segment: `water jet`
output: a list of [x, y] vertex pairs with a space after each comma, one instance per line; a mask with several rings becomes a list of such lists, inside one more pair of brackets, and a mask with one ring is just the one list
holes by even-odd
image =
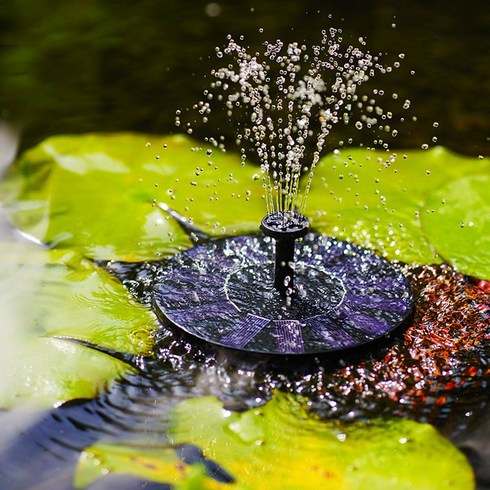
[[[305, 204], [317, 163], [333, 126], [339, 122], [354, 123], [355, 128], [378, 125], [386, 115], [373, 98], [361, 97], [357, 93], [360, 86], [375, 74], [391, 71], [380, 63], [381, 54], [373, 55], [362, 46], [342, 48], [341, 29], [323, 30], [320, 44], [309, 47], [298, 43], [266, 42], [264, 53], [251, 53], [230, 36], [223, 52], [218, 49], [218, 57], [229, 56], [234, 62], [211, 72], [215, 80], [195, 108], [206, 122], [212, 111], [213, 91], [219, 92], [217, 99], [224, 104], [231, 122], [235, 111], [239, 110], [237, 141], [250, 143], [260, 160], [267, 212], [260, 225], [263, 235], [258, 234], [202, 241], [197, 246], [162, 264], [154, 299], [156, 310], [162, 320], [206, 341], [232, 348], [268, 354], [297, 354], [330, 352], [357, 347], [386, 335], [406, 320], [411, 311], [412, 293], [401, 271], [372, 252], [354, 244], [310, 232], [310, 222], [304, 214]], [[308, 141], [315, 147], [309, 167], [302, 164], [308, 153]], [[160, 207], [176, 218], [178, 214], [162, 204]], [[242, 160], [245, 165], [247, 150], [242, 147]], [[216, 139], [210, 137], [209, 142], [220, 147]], [[176, 122], [179, 127], [182, 122], [178, 111]], [[306, 176], [306, 185], [302, 188], [302, 175]], [[187, 220], [183, 216], [180, 220], [184, 227]]]
[[[160, 278], [155, 288], [155, 307], [162, 320], [206, 341], [237, 349], [270, 354], [297, 354], [329, 352], [354, 348], [386, 335], [406, 320], [411, 311], [412, 293], [401, 271], [372, 252], [356, 245], [309, 231], [310, 222], [303, 212], [315, 169], [332, 127], [338, 123], [354, 123], [355, 128], [377, 126], [386, 116], [373, 97], [359, 96], [358, 88], [377, 73], [386, 73], [391, 70], [380, 63], [381, 54], [373, 55], [362, 46], [342, 48], [342, 30], [323, 30], [320, 44], [309, 47], [298, 43], [266, 42], [264, 53], [253, 53], [229, 36], [226, 49], [217, 51], [219, 59], [226, 55], [234, 62], [211, 72], [215, 80], [195, 108], [206, 122], [212, 111], [213, 91], [218, 91], [217, 101], [223, 102], [232, 124], [235, 111], [240, 111], [237, 118], [237, 143], [249, 142], [259, 158], [267, 212], [260, 225], [263, 235], [255, 234], [207, 241], [162, 264]], [[314, 148], [310, 166], [302, 165], [308, 154], [308, 141]], [[245, 165], [247, 151], [242, 145], [242, 160]], [[209, 142], [220, 147], [216, 139], [210, 137]], [[178, 111], [176, 122], [179, 127], [182, 122]], [[303, 174], [307, 182], [302, 189]]]

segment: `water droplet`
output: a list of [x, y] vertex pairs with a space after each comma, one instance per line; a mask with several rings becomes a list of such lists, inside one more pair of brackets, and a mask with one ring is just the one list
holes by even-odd
[[210, 17], [218, 17], [221, 13], [221, 7], [218, 3], [213, 2], [209, 3], [205, 6], [205, 14]]
[[[379, 128], [397, 137], [398, 131], [386, 124], [379, 123], [393, 117], [393, 113], [384, 111], [375, 99], [384, 96], [384, 90], [379, 88], [374, 89], [371, 96], [359, 93], [359, 87], [377, 73], [383, 74], [391, 71], [391, 66], [383, 65], [379, 56], [360, 49], [367, 43], [363, 37], [357, 38], [362, 47], [342, 46], [341, 29], [324, 29], [322, 33], [321, 43], [310, 48], [293, 42], [288, 44], [280, 40], [264, 43], [265, 49], [263, 53], [250, 53], [247, 47], [228, 36], [228, 44], [224, 49], [216, 48], [217, 56], [226, 54], [233, 58], [234, 63], [212, 70], [213, 81], [210, 90], [203, 91], [204, 100], [195, 105], [203, 121], [207, 121], [212, 108], [207, 100], [213, 98], [223, 101], [228, 117], [233, 118], [237, 109], [250, 117], [240, 118], [240, 130], [235, 139], [244, 156], [243, 147], [254, 147], [263, 169], [262, 176], [269, 206], [274, 211], [276, 206], [291, 211], [304, 201], [301, 186], [301, 177], [306, 173], [305, 186], [307, 195], [316, 165], [320, 159], [323, 148], [334, 125], [342, 122], [349, 123], [354, 108], [360, 109], [361, 115], [354, 125], [357, 130]], [[307, 146], [316, 148], [311, 165], [302, 164]], [[388, 142], [378, 139], [374, 144], [388, 150]], [[309, 115], [318, 120], [319, 131], [314, 130]], [[273, 95], [270, 86], [278, 87], [278, 96]], [[260, 180], [260, 174], [254, 174], [253, 180]], [[347, 140], [351, 145], [354, 139], [348, 136]], [[394, 61], [393, 66], [398, 67], [400, 61]], [[277, 67], [277, 71], [270, 69], [270, 65]], [[397, 58], [405, 58], [402, 52]], [[220, 142], [219, 147], [224, 150], [224, 145]], [[393, 99], [399, 98], [395, 92]], [[191, 128], [187, 123], [188, 134]], [[261, 33], [265, 30], [259, 27]]]

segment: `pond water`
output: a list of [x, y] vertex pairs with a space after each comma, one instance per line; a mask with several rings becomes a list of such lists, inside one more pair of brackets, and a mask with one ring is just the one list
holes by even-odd
[[[390, 93], [397, 90], [401, 99], [410, 98], [420, 121], [399, 133], [398, 147], [418, 147], [437, 135], [439, 144], [470, 154], [488, 154], [488, 98], [485, 90], [488, 74], [486, 29], [488, 25], [488, 14], [482, 1], [472, 1], [470, 9], [436, 0], [429, 5], [419, 2], [396, 7], [387, 2], [330, 2], [328, 8], [320, 1], [282, 3], [272, 0], [256, 6], [252, 1], [239, 4], [220, 1], [212, 16], [206, 9], [210, 2], [144, 1], [131, 4], [125, 1], [93, 2], [82, 6], [69, 2], [61, 6], [53, 1], [53, 11], [32, 1], [9, 0], [0, 15], [2, 43], [0, 92], [2, 117], [20, 124], [23, 129], [22, 147], [26, 148], [52, 134], [98, 131], [136, 130], [148, 133], [166, 133], [174, 130], [175, 110], [192, 106], [200, 97], [210, 70], [216, 67], [215, 47], [226, 45], [226, 35], [243, 36], [253, 46], [260, 45], [264, 39], [298, 40], [318, 43], [319, 32], [333, 25], [343, 27], [346, 40], [365, 36], [373, 52], [405, 53], [405, 67], [390, 81], [383, 81], [383, 88]], [[229, 125], [222, 124], [214, 134], [235, 138]], [[436, 133], [432, 127], [434, 120], [441, 123]]]
[[[2, 215], [0, 226], [2, 249], [2, 308], [7, 322], [20, 327], [32, 320], [31, 337], [58, 335], [81, 339], [78, 344], [60, 338], [56, 347], [68, 359], [84, 348], [80, 363], [53, 366], [57, 386], [34, 408], [29, 402], [29, 387], [39, 382], [25, 377], [30, 364], [42, 366], [42, 360], [29, 358], [40, 349], [52, 363], [56, 357], [27, 338], [17, 339], [7, 327], [2, 337], [4, 365], [17, 366], [7, 376], [9, 386], [18, 383], [19, 405], [0, 390], [4, 410], [0, 414], [0, 481], [5, 489], [138, 488], [170, 488], [161, 475], [173, 475], [177, 488], [220, 488], [232, 484], [236, 440], [259, 447], [265, 447], [253, 414], [268, 419], [271, 410], [284, 432], [303, 430], [301, 411], [276, 393], [303, 397], [315, 420], [334, 424], [338, 441], [345, 439], [350, 422], [366, 423], [394, 416], [435, 426], [467, 454], [477, 475], [478, 489], [490, 488], [488, 381], [489, 328], [488, 281], [460, 274], [444, 264], [400, 265], [414, 291], [416, 310], [407, 328], [369, 349], [344, 356], [284, 359], [236, 352], [192, 340], [162, 325], [153, 333], [151, 286], [158, 280], [159, 264], [155, 257], [124, 259], [118, 254], [91, 253], [90, 244], [68, 258], [70, 239], [54, 250], [30, 249], [29, 237], [19, 235]], [[488, 29], [490, 14], [483, 0], [463, 6], [440, 1], [394, 5], [389, 1], [339, 2], [289, 2], [270, 0], [261, 2], [93, 1], [84, 3], [22, 0], [6, 0], [0, 12], [0, 163], [4, 168], [21, 152], [54, 135], [128, 131], [149, 134], [181, 133], [175, 126], [175, 112], [193, 106], [209, 83], [211, 69], [218, 66], [214, 47], [225, 46], [228, 33], [257, 48], [265, 39], [317, 43], [322, 29], [341, 25], [345, 39], [367, 38], [370, 50], [404, 55], [402, 67], [381, 82], [379, 88], [411, 102], [410, 115], [390, 143], [390, 149], [418, 150], [425, 145], [441, 145], [475, 159], [490, 155], [488, 78], [490, 74]], [[193, 120], [193, 138], [223, 137], [228, 149], [234, 151], [236, 132], [224, 117], [212, 126]], [[199, 487], [203, 475], [195, 473], [195, 486], [187, 486], [164, 465], [166, 461], [171, 467], [199, 462], [213, 479]], [[357, 131], [353, 142], [348, 129], [339, 126], [326, 147], [369, 145], [373, 137]], [[186, 402], [211, 396], [223, 404], [221, 415], [235, 421], [220, 430], [211, 405], [197, 405], [195, 418]], [[306, 439], [283, 455], [285, 463], [317, 446], [308, 438], [321, 429], [312, 425], [305, 429]], [[80, 324], [66, 329], [66, 320], [87, 306], [97, 311], [99, 298], [106, 300], [103, 316], [81, 316]], [[210, 443], [204, 455], [199, 447], [208, 425], [216, 428], [217, 444]], [[184, 234], [162, 252], [164, 256], [192, 243]], [[53, 323], [48, 332], [28, 315], [31, 308]], [[101, 345], [92, 345], [82, 331], [87, 327], [100, 333]], [[250, 488], [268, 488], [257, 469]], [[86, 370], [88, 380], [84, 386], [71, 370]], [[67, 287], [73, 288], [74, 303], [65, 304]], [[130, 291], [131, 313], [120, 311]], [[100, 190], [79, 195], [94, 202]], [[318, 488], [309, 481], [290, 488]], [[220, 451], [219, 444], [230, 448], [229, 458]], [[127, 477], [125, 465], [138, 467]], [[178, 237], [178, 225], [168, 229]], [[20, 299], [29, 298], [33, 302], [25, 306]], [[194, 420], [186, 425], [178, 416]], [[229, 432], [237, 439], [222, 439]], [[407, 360], [424, 358], [419, 364]]]

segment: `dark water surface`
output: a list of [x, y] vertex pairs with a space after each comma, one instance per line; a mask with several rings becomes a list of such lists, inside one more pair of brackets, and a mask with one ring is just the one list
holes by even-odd
[[[205, 1], [155, 0], [88, 0], [84, 2], [48, 0], [2, 0], [0, 12], [0, 117], [20, 124], [23, 129], [22, 147], [27, 147], [51, 134], [128, 130], [156, 133], [174, 131], [175, 109], [193, 106], [208, 83], [204, 78], [217, 63], [214, 48], [225, 44], [227, 33], [237, 38], [241, 35], [254, 47], [266, 40], [300, 41], [311, 44], [319, 42], [321, 28], [343, 27], [345, 41], [349, 43], [364, 35], [372, 52], [389, 52], [393, 60], [400, 52], [406, 55], [402, 67], [380, 84], [387, 93], [397, 92], [401, 100], [410, 98], [418, 124], [407, 124], [395, 143], [400, 147], [418, 147], [436, 135], [438, 143], [468, 154], [488, 154], [490, 148], [488, 115], [490, 108], [489, 85], [490, 71], [488, 27], [490, 23], [490, 13], [485, 0], [471, 0], [467, 2], [421, 1], [398, 2], [371, 0], [360, 1], [322, 0], [290, 1], [267, 0], [225, 1], [214, 4]], [[230, 137], [232, 130], [227, 123], [211, 130]], [[440, 124], [436, 132], [431, 125], [435, 120]]]
[[[469, 155], [490, 155], [490, 42], [489, 38], [490, 14], [487, 1], [448, 2], [444, 1], [303, 1], [253, 0], [217, 2], [170, 0], [100, 0], [74, 1], [0, 0], [0, 121], [21, 130], [20, 147], [24, 149], [53, 134], [127, 130], [161, 134], [175, 131], [175, 110], [193, 106], [209, 82], [208, 73], [219, 64], [214, 54], [214, 46], [223, 46], [229, 33], [238, 38], [242, 33], [252, 46], [276, 38], [318, 43], [321, 29], [341, 25], [347, 42], [366, 36], [370, 50], [406, 54], [402, 67], [379, 84], [387, 93], [398, 92], [400, 100], [410, 99], [418, 121], [406, 123], [391, 147], [417, 148], [437, 137], [437, 143]], [[174, 405], [185, 398], [212, 394], [217, 396], [231, 409], [244, 409], [263, 403], [275, 388], [314, 395], [313, 382], [325, 381], [324, 391], [342, 386], [323, 374], [333, 366], [318, 359], [299, 361], [288, 369], [283, 363], [259, 358], [241, 359], [224, 350], [195, 345], [162, 328], [154, 358], [143, 360], [142, 369], [115, 382], [95, 399], [75, 401], [29, 419], [14, 413], [0, 413], [0, 474], [5, 488], [69, 489], [79, 451], [99, 440], [125, 440], [141, 432], [156, 438], [165, 431], [165, 416]], [[394, 413], [433, 423], [468, 452], [477, 470], [481, 489], [490, 486], [488, 394], [475, 376], [475, 383], [464, 386], [454, 403], [454, 412], [448, 413], [432, 404], [399, 406], [388, 398], [375, 406], [375, 413], [368, 399], [347, 399], [334, 416], [347, 418], [354, 404], [360, 417]], [[145, 271], [117, 264], [112, 272], [136, 288]], [[233, 129], [224, 121], [212, 128], [195, 127], [194, 136], [223, 134], [230, 142], [234, 139]], [[140, 488], [111, 480], [105, 488]], [[316, 397], [317, 411], [328, 418], [321, 408], [326, 399]], [[331, 147], [344, 137], [341, 127]], [[448, 271], [436, 271], [451, 281]], [[139, 291], [141, 301], [145, 302], [145, 291]], [[380, 353], [367, 357], [375, 362]]]

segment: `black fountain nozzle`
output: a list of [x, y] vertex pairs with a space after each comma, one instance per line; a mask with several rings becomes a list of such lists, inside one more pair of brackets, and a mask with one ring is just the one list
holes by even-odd
[[291, 296], [294, 291], [294, 260], [295, 240], [304, 237], [308, 233], [310, 223], [306, 217], [296, 212], [290, 211], [285, 211], [281, 212], [277, 212], [266, 215], [262, 220], [260, 227], [264, 234], [275, 239], [276, 243], [274, 288], [279, 291], [280, 295], [284, 298]]

